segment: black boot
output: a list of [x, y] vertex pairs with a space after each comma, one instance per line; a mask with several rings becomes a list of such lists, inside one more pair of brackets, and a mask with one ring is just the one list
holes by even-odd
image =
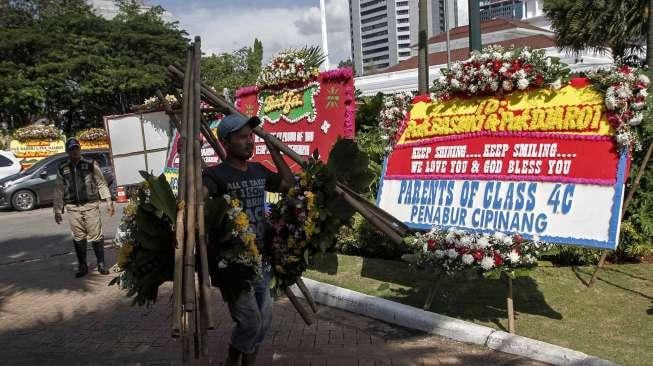
[[75, 276], [78, 278], [85, 276], [88, 272], [88, 269], [86, 261], [87, 241], [82, 239], [81, 241], [73, 241], [76, 254], [78, 261], [78, 271]]
[[231, 346], [229, 346], [228, 355], [227, 359], [225, 361], [224, 365], [227, 366], [239, 366], [239, 362], [242, 354], [242, 352]]
[[92, 245], [97, 261], [97, 266], [98, 272], [104, 275], [108, 275], [109, 273], [108, 269], [106, 267], [104, 260], [104, 252], [103, 243], [104, 242], [101, 241], [97, 242], [93, 242]]
[[243, 353], [242, 358], [242, 366], [254, 366], [256, 363], [256, 358], [258, 350], [257, 348], [253, 353], [249, 354], [245, 353]]

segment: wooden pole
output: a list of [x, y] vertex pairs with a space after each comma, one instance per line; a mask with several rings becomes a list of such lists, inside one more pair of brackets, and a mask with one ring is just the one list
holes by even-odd
[[[182, 171], [185, 167], [185, 148], [186, 143], [181, 130], [178, 126], [180, 133], [181, 144], [182, 148], [178, 152], [180, 159], [178, 178], [178, 186], [176, 228], [175, 236], [176, 238], [174, 271], [173, 278], [173, 304], [172, 327], [172, 337], [178, 337], [184, 335], [182, 314], [183, 314], [182, 300], [183, 296], [183, 261], [185, 249], [185, 214], [186, 210], [185, 205], [185, 177]], [[183, 88], [184, 92], [187, 92], [190, 79], [190, 73], [186, 73], [184, 79]], [[187, 53], [187, 64], [190, 64], [192, 54], [188, 48]], [[187, 107], [183, 107], [181, 111], [187, 111]], [[182, 102], [187, 103], [186, 98]]]
[[424, 308], [422, 309], [427, 311], [431, 309], [432, 302], [439, 287], [439, 284], [442, 278], [442, 274], [439, 274], [435, 279], [432, 286], [431, 287], [427, 296], [427, 298], [423, 307]]
[[[183, 98], [188, 98], [189, 102], [188, 106], [187, 119], [184, 123], [188, 140], [186, 154], [187, 167], [186, 172], [186, 181], [187, 185], [186, 196], [187, 218], [186, 250], [185, 255], [184, 287], [185, 291], [184, 298], [184, 307], [186, 312], [193, 312], [195, 308], [195, 245], [196, 237], [195, 233], [196, 227], [196, 197], [195, 164], [196, 161], [194, 143], [195, 138], [194, 133], [195, 106], [194, 90], [191, 82], [190, 88]], [[194, 61], [187, 67], [190, 74]]]
[[288, 298], [291, 302], [300, 315], [304, 321], [306, 325], [310, 326], [312, 324], [312, 320], [309, 315], [308, 313], [303, 307], [299, 301], [290, 288], [291, 287], [286, 287], [285, 289], [285, 293]]
[[314, 313], [317, 313], [317, 308], [314, 300], [312, 296], [312, 295], [303, 281], [304, 280], [300, 277], [299, 276], [296, 283], [298, 287], [304, 296], [308, 303]]
[[508, 279], [508, 288], [507, 303], [508, 317], [509, 327], [509, 331], [511, 334], [515, 334], [515, 317], [513, 303], [513, 286], [512, 279], [510, 276], [506, 276]]
[[[623, 218], [629, 205], [631, 202], [633, 197], [639, 186], [641, 178], [642, 178], [645, 172], [646, 167], [653, 153], [653, 139], [649, 144], [647, 151], [641, 164], [636, 177], [624, 201], [621, 213], [622, 218]], [[604, 250], [588, 284], [587, 287], [591, 287], [595, 282], [599, 271], [603, 266], [609, 252]]]

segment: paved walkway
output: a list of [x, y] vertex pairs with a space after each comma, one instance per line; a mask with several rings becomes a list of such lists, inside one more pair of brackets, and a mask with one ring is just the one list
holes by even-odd
[[[106, 287], [112, 276], [100, 276], [96, 272], [80, 280], [73, 278], [75, 263], [74, 255], [66, 254], [42, 260], [0, 266], [0, 365], [31, 365], [35, 364], [60, 365], [175, 365], [180, 363], [180, 346], [178, 340], [169, 337], [171, 285], [162, 286], [157, 304], [149, 308], [132, 307], [122, 291], [114, 286]], [[393, 326], [371, 319], [323, 306], [315, 316], [313, 325], [307, 327], [285, 298], [275, 302], [273, 323], [266, 342], [262, 347], [259, 358], [259, 365], [425, 365], [541, 365], [534, 361]], [[232, 324], [224, 304], [220, 300], [216, 309], [219, 327], [209, 333], [211, 353], [216, 365], [220, 365], [226, 350]], [[115, 253], [109, 249], [108, 255], [111, 261]], [[89, 252], [91, 262], [95, 257]]]

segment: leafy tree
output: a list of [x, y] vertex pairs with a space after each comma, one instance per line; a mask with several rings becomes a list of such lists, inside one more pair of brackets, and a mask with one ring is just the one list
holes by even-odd
[[605, 51], [611, 50], [612, 56], [621, 58], [632, 55], [633, 51], [641, 51], [646, 41], [648, 24], [647, 5], [649, 0], [579, 0], [575, 1], [561, 0], [544, 0], [544, 11], [549, 19], [556, 34], [556, 41], [558, 46], [574, 51], [580, 51], [586, 49]]
[[348, 60], [341, 60], [338, 64], [338, 68], [351, 68], [354, 72], [355, 74], [355, 67], [351, 59], [346, 59]]
[[163, 8], [157, 7], [141, 14], [133, 2], [125, 1], [121, 3], [121, 13], [111, 21], [97, 16], [83, 0], [0, 0], [0, 119], [9, 122], [12, 127], [18, 127], [43, 116], [58, 122], [68, 133], [76, 129], [102, 124], [102, 115], [128, 113], [132, 105], [141, 103], [158, 89], [169, 90], [175, 86], [165, 70], [169, 63], [182, 63], [187, 42], [185, 32], [175, 23], [167, 23], [161, 19]]
[[212, 54], [212, 55], [203, 57], [201, 66], [202, 72], [202, 79], [208, 84], [212, 86], [219, 92], [226, 88], [233, 90], [246, 86], [255, 84], [262, 67], [263, 46], [260, 40], [255, 39], [253, 47], [244, 47], [231, 53]]

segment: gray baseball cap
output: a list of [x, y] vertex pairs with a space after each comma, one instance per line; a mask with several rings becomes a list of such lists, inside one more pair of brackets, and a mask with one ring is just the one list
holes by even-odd
[[248, 118], [241, 115], [234, 114], [230, 114], [220, 121], [217, 127], [218, 136], [223, 139], [227, 137], [231, 133], [236, 131], [243, 127], [247, 124], [252, 128], [254, 128], [261, 124], [261, 120], [256, 116]]

